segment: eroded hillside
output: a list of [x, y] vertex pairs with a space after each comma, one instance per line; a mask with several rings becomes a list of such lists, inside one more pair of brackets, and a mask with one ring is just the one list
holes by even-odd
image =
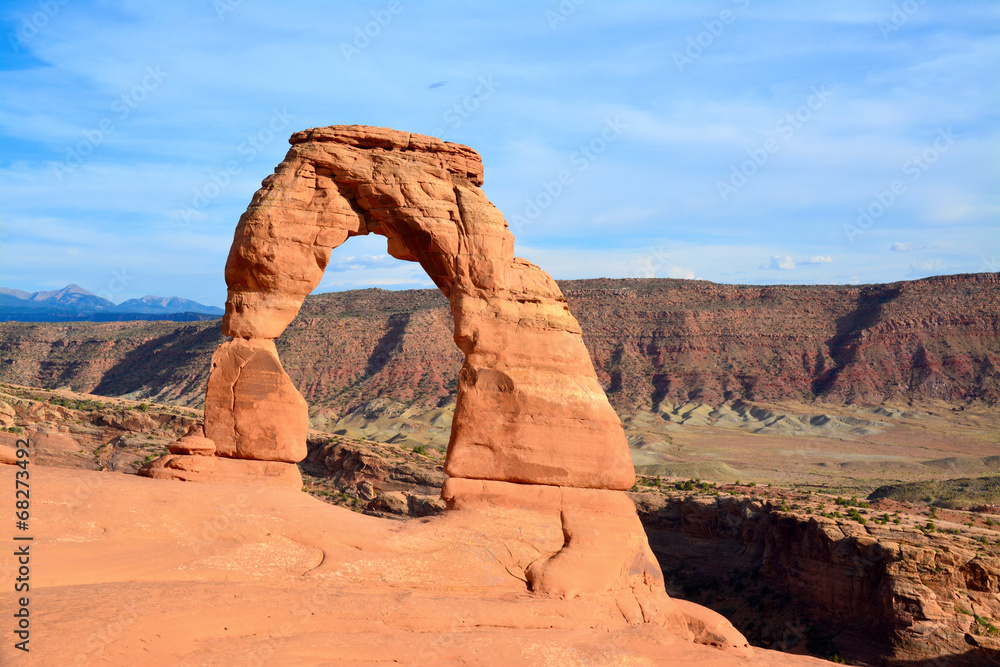
[[[715, 406], [740, 400], [909, 405], [938, 399], [959, 405], [979, 401], [995, 405], [1000, 399], [1000, 277], [996, 274], [974, 274], [869, 286], [737, 286], [669, 279], [579, 280], [559, 283], [581, 325], [598, 375], [619, 414], [690, 404]], [[435, 290], [389, 291], [373, 289], [309, 296], [295, 321], [277, 342], [283, 365], [309, 403], [339, 416], [378, 398], [391, 409], [432, 409], [451, 402], [462, 357], [452, 340], [452, 323], [445, 299]], [[113, 323], [0, 323], [0, 381], [200, 406], [211, 352], [221, 340], [218, 323], [117, 322]]]

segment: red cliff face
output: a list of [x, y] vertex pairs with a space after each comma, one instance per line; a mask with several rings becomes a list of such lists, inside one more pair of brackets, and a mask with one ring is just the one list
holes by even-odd
[[820, 636], [852, 664], [907, 666], [919, 664], [969, 666], [998, 664], [999, 641], [992, 629], [976, 627], [980, 619], [995, 618], [1000, 610], [997, 595], [1000, 562], [993, 547], [945, 532], [928, 533], [915, 528], [909, 516], [903, 525], [868, 520], [864, 526], [849, 518], [829, 518], [781, 508], [776, 501], [743, 496], [685, 494], [633, 493], [653, 548], [668, 572], [683, 573], [686, 591], [695, 599], [730, 607], [729, 615], [743, 631], [755, 626], [758, 632], [747, 634], [757, 641], [771, 635], [765, 646], [789, 648], [801, 642], [821, 650]]
[[[560, 286], [580, 324], [600, 381], [619, 414], [660, 403], [714, 403], [738, 399], [876, 403], [942, 399], [958, 403], [979, 400], [995, 404], [1000, 400], [1000, 277], [996, 274], [975, 274], [869, 286], [736, 286], [667, 279], [561, 281]], [[452, 322], [446, 298], [435, 290], [402, 291], [363, 290], [310, 296], [277, 344], [284, 368], [310, 404], [345, 410], [379, 397], [427, 407], [452, 400], [463, 358], [451, 340]], [[64, 387], [110, 395], [129, 394], [198, 406], [203, 399], [209, 357], [221, 338], [217, 323], [115, 323], [0, 323], [0, 380], [35, 386]]]
[[563, 286], [569, 302], [579, 316], [600, 376], [617, 408], [629, 408], [661, 402], [714, 404], [738, 398], [816, 400], [838, 403], [874, 403], [928, 399], [997, 401], [1000, 396], [1000, 281], [996, 273], [943, 277], [882, 285], [852, 286], [733, 286], [677, 280], [575, 281]]

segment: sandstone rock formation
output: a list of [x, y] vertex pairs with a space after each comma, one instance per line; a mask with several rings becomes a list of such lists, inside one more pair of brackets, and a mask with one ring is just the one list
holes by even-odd
[[184, 436], [168, 446], [168, 451], [172, 454], [210, 456], [215, 454], [217, 450], [215, 443], [204, 435], [204, 430], [202, 426], [198, 425], [192, 425]]
[[[635, 480], [621, 426], [597, 380], [578, 327], [553, 279], [532, 264], [513, 256], [514, 241], [500, 212], [493, 207], [479, 188], [483, 175], [480, 157], [470, 149], [428, 137], [383, 129], [352, 126], [309, 130], [292, 135], [292, 149], [257, 194], [238, 226], [226, 269], [229, 297], [222, 329], [226, 335], [254, 342], [276, 339], [295, 316], [305, 296], [318, 285], [332, 250], [353, 235], [374, 233], [386, 236], [391, 256], [420, 263], [451, 303], [455, 341], [467, 358], [461, 372], [447, 472], [456, 477], [608, 489], [628, 489]], [[215, 440], [217, 407], [210, 388], [229, 367], [222, 360], [210, 375], [206, 412], [206, 434]], [[244, 459], [263, 456], [262, 444], [240, 432], [236, 455]]]
[[[206, 393], [205, 436], [215, 443], [217, 455], [228, 459], [293, 463], [305, 457], [306, 405], [280, 366], [273, 342], [296, 315], [304, 297], [318, 285], [332, 250], [353, 235], [376, 233], [386, 237], [391, 256], [420, 263], [450, 301], [455, 325], [454, 338], [466, 359], [459, 378], [458, 397], [446, 472], [453, 477], [601, 489], [628, 489], [635, 479], [621, 425], [599, 384], [576, 321], [554, 281], [534, 265], [513, 256], [513, 239], [501, 214], [482, 194], [482, 161], [472, 149], [418, 135], [356, 125], [310, 130], [293, 134], [289, 153], [259, 191], [238, 224], [226, 269], [229, 294], [222, 332], [234, 340], [222, 344], [214, 355]], [[189, 466], [207, 465], [207, 461], [188, 461]]]
[[256, 339], [245, 340], [237, 338], [220, 346], [213, 356], [206, 396], [205, 421], [205, 437], [213, 441], [220, 456], [243, 459], [277, 461], [294, 463], [306, 457], [307, 405], [282, 368], [272, 341]]
[[202, 481], [236, 485], [247, 484], [248, 476], [253, 478], [255, 484], [266, 484], [282, 488], [299, 489], [302, 485], [302, 479], [297, 467], [293, 464], [272, 461], [246, 460], [217, 456], [183, 455], [168, 454], [148, 464], [139, 471], [140, 475], [158, 479], [172, 479], [186, 481]]
[[15, 465], [18, 463], [18, 459], [16, 455], [16, 449], [6, 445], [0, 445], [0, 464], [9, 465]]
[[[455, 341], [465, 356], [445, 468], [449, 477], [442, 496], [471, 525], [487, 525], [511, 556], [506, 570], [537, 593], [564, 598], [583, 596], [612, 600], [627, 623], [666, 625], [699, 642], [749, 653], [745, 639], [722, 617], [702, 608], [686, 615], [664, 592], [663, 580], [631, 501], [624, 494], [635, 478], [623, 430], [598, 381], [578, 325], [553, 278], [513, 253], [514, 241], [500, 212], [484, 197], [482, 162], [472, 149], [419, 135], [362, 126], [336, 126], [295, 133], [287, 157], [265, 181], [239, 222], [226, 267], [228, 297], [222, 332], [233, 339], [221, 344], [213, 357], [206, 396], [204, 436], [215, 444], [215, 456], [185, 453], [162, 458], [143, 470], [149, 476], [229, 482], [236, 474], [270, 475], [272, 483], [286, 484], [296, 475], [281, 470], [306, 456], [306, 405], [280, 366], [274, 342], [296, 315], [306, 295], [318, 286], [332, 250], [354, 235], [374, 233], [387, 237], [390, 256], [420, 263], [451, 304]], [[535, 539], [520, 536], [527, 518], [554, 528]], [[173, 449], [191, 451], [179, 441]]]

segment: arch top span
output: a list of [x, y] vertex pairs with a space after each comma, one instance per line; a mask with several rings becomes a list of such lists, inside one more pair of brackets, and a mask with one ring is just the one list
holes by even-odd
[[297, 313], [303, 299], [317, 287], [333, 250], [351, 236], [373, 233], [387, 237], [388, 253], [397, 259], [419, 262], [436, 285], [449, 297], [453, 287], [493, 289], [506, 283], [505, 271], [513, 252], [513, 236], [479, 188], [483, 181], [483, 164], [478, 154], [468, 147], [417, 134], [362, 126], [336, 126], [298, 131], [290, 137], [291, 149], [272, 175], [266, 178], [239, 222], [225, 272], [229, 293], [223, 329], [228, 336], [276, 338]]
[[[635, 480], [622, 427], [598, 381], [578, 325], [555, 281], [538, 267], [513, 255], [514, 240], [500, 211], [491, 204], [479, 186], [483, 183], [482, 160], [471, 148], [420, 135], [366, 126], [334, 126], [293, 133], [286, 157], [264, 181], [238, 224], [225, 272], [229, 293], [222, 331], [234, 339], [215, 354], [206, 404], [206, 435], [217, 442], [220, 453], [250, 458], [254, 447], [243, 434], [262, 430], [242, 428], [231, 416], [234, 392], [230, 385], [243, 375], [231, 370], [246, 358], [272, 354], [273, 343], [298, 312], [304, 298], [318, 286], [332, 250], [352, 236], [373, 233], [385, 236], [391, 256], [419, 263], [451, 303], [455, 342], [465, 355], [445, 472], [452, 477], [602, 489], [628, 489]], [[254, 367], [273, 368], [275, 363], [256, 361]], [[227, 345], [248, 349], [224, 351]], [[296, 460], [291, 452], [283, 460]]]

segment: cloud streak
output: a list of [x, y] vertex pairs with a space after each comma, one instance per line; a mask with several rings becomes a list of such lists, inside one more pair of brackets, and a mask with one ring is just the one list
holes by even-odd
[[[361, 123], [426, 133], [440, 132], [481, 152], [486, 168], [485, 192], [511, 221], [532, 200], [540, 211], [516, 231], [518, 251], [559, 277], [631, 276], [651, 248], [669, 248], [654, 274], [732, 282], [880, 282], [945, 271], [976, 271], [999, 252], [1000, 176], [994, 163], [1000, 144], [991, 82], [1000, 66], [999, 5], [965, 0], [942, 6], [927, 2], [904, 21], [893, 21], [892, 8], [861, 4], [753, 3], [584, 2], [552, 28], [543, 10], [531, 3], [486, 3], [461, 9], [439, 0], [389, 10], [387, 2], [355, 7], [309, 0], [281, 5], [226, 0], [221, 17], [212, 3], [192, 0], [164, 3], [55, 1], [56, 11], [27, 39], [15, 39], [40, 6], [31, 0], [6, 3], [0, 13], [6, 48], [0, 69], [0, 284], [32, 291], [76, 282], [93, 290], [119, 259], [141, 258], [136, 293], [176, 294], [219, 306], [226, 296], [222, 268], [236, 222], [260, 182], [285, 155], [287, 134], [310, 126]], [[384, 259], [384, 241], [354, 249], [354, 239], [335, 254], [324, 287], [428, 284], [419, 267]], [[956, 140], [864, 233], [848, 243], [842, 227], [904, 174], [905, 162], [934, 146], [937, 130], [952, 127]], [[535, 201], [610, 119], [621, 119], [622, 132], [543, 209]], [[680, 73], [673, 59], [726, 8], [737, 14]], [[768, 160], [725, 202], [716, 184], [763, 150]], [[825, 85], [830, 94], [789, 137], [775, 130], [777, 121], [799, 111]], [[266, 127], [275, 135], [248, 159], [239, 149]], [[88, 154], [59, 181], [52, 166], [66, 163], [81, 145]], [[372, 20], [380, 27], [362, 49], [353, 42]], [[214, 179], [234, 161], [239, 169], [222, 188]], [[294, 118], [272, 130], [274, 109], [286, 109]], [[343, 42], [360, 49], [347, 60], [338, 47]], [[104, 118], [115, 124], [95, 141]], [[459, 124], [445, 120], [460, 103]], [[125, 119], [111, 107], [117, 100], [129, 113]], [[485, 98], [483, 80], [498, 82]], [[146, 68], [166, 74], [156, 83]]]

